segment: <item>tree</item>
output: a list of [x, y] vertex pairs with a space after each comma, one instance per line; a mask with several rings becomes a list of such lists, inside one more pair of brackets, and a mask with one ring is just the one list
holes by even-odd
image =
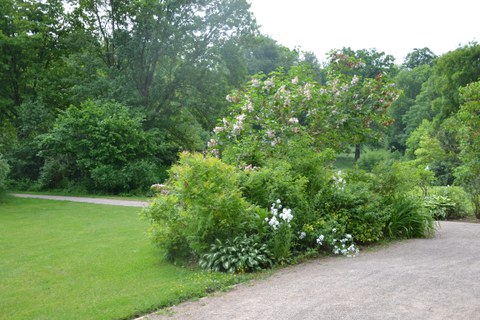
[[459, 89], [459, 96], [462, 102], [463, 102], [456, 116], [457, 123], [460, 127], [460, 132], [459, 136], [461, 152], [459, 156], [462, 164], [455, 171], [456, 176], [469, 192], [472, 197], [476, 217], [480, 219], [480, 115], [480, 81], [477, 81]]
[[398, 150], [403, 153], [406, 148], [406, 141], [411, 131], [418, 126], [423, 119], [429, 119], [433, 118], [429, 114], [417, 113], [412, 108], [416, 103], [420, 104], [420, 99], [416, 100], [422, 90], [422, 86], [429, 79], [431, 72], [431, 68], [427, 63], [411, 69], [402, 69], [396, 76], [394, 81], [397, 86], [402, 92], [398, 100], [397, 99], [389, 110], [391, 117], [396, 121], [388, 128], [387, 135], [388, 144], [391, 149]]
[[63, 49], [59, 42], [64, 32], [65, 24], [63, 17], [63, 6], [61, 0], [55, 0], [46, 2], [27, 0], [23, 1], [5, 0], [0, 3], [0, 43], [0, 121], [6, 119], [13, 120], [17, 115], [17, 109], [26, 99], [36, 99], [39, 91], [44, 87], [47, 76], [53, 63], [62, 57]]
[[244, 92], [239, 91], [231, 93], [227, 98], [232, 104], [229, 117], [225, 117], [220, 125], [214, 129], [218, 139], [210, 142], [211, 151], [215, 154], [225, 150], [224, 159], [229, 159], [233, 162], [254, 161], [253, 165], [262, 161], [254, 158], [261, 154], [267, 155], [276, 154], [284, 147], [288, 147], [291, 141], [306, 141], [310, 148], [320, 150], [331, 148], [339, 151], [343, 150], [349, 145], [362, 142], [372, 137], [372, 124], [387, 125], [386, 111], [399, 94], [391, 84], [379, 77], [361, 82], [357, 76], [349, 76], [348, 73], [359, 66], [362, 62], [338, 53], [332, 53], [327, 85], [322, 86], [315, 82], [311, 71], [304, 66], [291, 68], [288, 74], [283, 71], [274, 72], [267, 77], [258, 76], [254, 77]]
[[407, 54], [402, 65], [403, 68], [408, 69], [413, 69], [423, 65], [427, 65], [432, 66], [434, 62], [437, 57], [428, 47], [425, 47], [420, 49], [418, 48], [413, 49], [413, 51]]
[[[347, 61], [344, 57], [350, 57], [360, 62], [356, 64], [357, 68], [350, 68], [349, 64], [356, 63], [349, 60], [347, 64], [337, 71], [353, 76], [357, 76], [360, 82], [372, 82], [372, 79], [376, 79], [379, 85], [384, 85], [394, 77], [397, 72], [397, 69], [394, 63], [395, 60], [393, 56], [387, 55], [383, 52], [379, 52], [374, 49], [363, 49], [355, 51], [350, 48], [344, 48], [337, 52], [332, 51], [332, 56], [336, 56], [336, 59], [343, 59]], [[360, 158], [360, 144], [373, 139], [371, 135], [375, 132], [369, 129], [370, 136], [363, 134], [352, 135], [356, 137], [354, 142], [355, 150], [355, 162]], [[391, 124], [391, 121], [387, 121], [384, 119], [383, 123], [385, 127]], [[340, 65], [338, 63], [334, 64], [330, 64], [331, 66]], [[357, 93], [357, 95], [361, 95], [363, 93]]]

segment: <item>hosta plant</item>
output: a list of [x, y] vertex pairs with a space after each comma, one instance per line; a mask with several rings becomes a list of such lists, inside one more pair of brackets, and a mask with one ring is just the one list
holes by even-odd
[[241, 273], [257, 271], [271, 267], [272, 265], [271, 255], [266, 244], [262, 244], [257, 237], [243, 235], [245, 236], [238, 236], [231, 240], [229, 239], [223, 242], [217, 239], [214, 244], [212, 244], [209, 252], [203, 255], [199, 262], [200, 267], [217, 272]]

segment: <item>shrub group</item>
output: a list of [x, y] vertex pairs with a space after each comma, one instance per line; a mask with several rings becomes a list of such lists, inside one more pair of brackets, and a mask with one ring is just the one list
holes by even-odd
[[[349, 256], [358, 254], [357, 243], [372, 243], [386, 237], [419, 237], [431, 235], [434, 220], [421, 202], [406, 196], [417, 180], [403, 174], [403, 168], [392, 161], [379, 165], [367, 172], [357, 168], [343, 172], [333, 170], [335, 141], [348, 139], [350, 126], [355, 125], [354, 119], [346, 120], [348, 110], [335, 109], [356, 95], [359, 104], [365, 102], [359, 97], [366, 93], [370, 98], [369, 102], [383, 108], [393, 91], [371, 92], [385, 89], [381, 85], [373, 86], [368, 85], [359, 91], [356, 76], [333, 79], [327, 87], [319, 87], [298, 69], [293, 68], [290, 75], [275, 73], [268, 78], [254, 78], [246, 93], [236, 92], [226, 98], [233, 103], [229, 117], [222, 120], [214, 131], [216, 135], [209, 142], [205, 153], [182, 153], [177, 164], [172, 167], [167, 181], [158, 187], [159, 195], [143, 213], [152, 223], [151, 235], [169, 258], [175, 260], [200, 261], [200, 265], [207, 269], [231, 272], [248, 272], [278, 264], [288, 263], [298, 255], [316, 250]], [[339, 136], [335, 137], [336, 131], [318, 127], [322, 123], [338, 128]], [[333, 103], [334, 109], [326, 113], [324, 103]], [[344, 112], [345, 121], [337, 118], [337, 112]], [[376, 104], [376, 98], [383, 101]]]

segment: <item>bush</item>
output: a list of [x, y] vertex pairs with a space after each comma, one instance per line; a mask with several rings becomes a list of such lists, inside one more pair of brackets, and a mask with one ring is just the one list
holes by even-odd
[[404, 238], [427, 237], [433, 235], [434, 231], [434, 221], [433, 217], [428, 210], [423, 207], [420, 198], [414, 197], [400, 196], [395, 199], [392, 205], [392, 210], [389, 218], [386, 224], [385, 232], [388, 237], [393, 238]]
[[0, 155], [0, 197], [2, 197], [5, 192], [6, 188], [6, 181], [10, 168], [7, 162], [3, 157], [1, 153]]
[[446, 219], [460, 219], [472, 214], [471, 209], [469, 209], [467, 205], [470, 200], [468, 193], [461, 187], [457, 186], [440, 186], [432, 188], [430, 194], [433, 195], [447, 197], [452, 202], [454, 206], [446, 210]]
[[111, 192], [115, 193], [126, 192], [137, 189], [146, 189], [153, 183], [157, 182], [160, 163], [155, 156], [157, 150], [162, 148], [156, 144], [161, 140], [156, 134], [150, 134], [142, 129], [142, 119], [131, 114], [127, 107], [117, 103], [101, 103], [89, 101], [78, 107], [72, 106], [58, 117], [52, 130], [40, 138], [41, 156], [46, 160], [41, 172], [40, 181], [45, 188], [65, 188], [65, 186], [74, 184], [83, 187], [91, 192]]
[[446, 219], [450, 212], [454, 212], [455, 207], [455, 203], [449, 198], [445, 196], [436, 195], [432, 195], [425, 198], [423, 204], [425, 208], [427, 208], [435, 220], [442, 220]]
[[169, 173], [169, 179], [164, 188], [163, 194], [159, 194], [152, 204], [144, 210], [144, 215], [152, 221], [152, 235], [155, 242], [164, 250], [170, 260], [197, 259], [201, 254], [205, 253], [216, 240], [225, 241], [240, 235], [247, 234], [252, 230], [255, 218], [255, 207], [248, 203], [242, 196], [239, 186], [239, 172], [235, 167], [228, 165], [213, 157], [204, 157], [200, 154], [182, 153], [178, 163], [172, 167]]
[[245, 175], [242, 176], [241, 183], [243, 194], [248, 201], [263, 208], [270, 208], [271, 204], [281, 198], [283, 206], [291, 208], [296, 214], [297, 218], [297, 222], [301, 224], [306, 219], [305, 216], [309, 211], [307, 197], [306, 199], [308, 181], [305, 177], [296, 175], [292, 170], [291, 165], [284, 161], [271, 161], [268, 166], [245, 171]]
[[374, 184], [373, 176], [357, 170], [353, 170], [344, 175], [345, 186], [335, 184], [319, 192], [315, 198], [314, 204], [315, 210], [323, 220], [328, 221], [332, 219], [344, 225], [344, 232], [352, 235], [358, 242], [365, 243], [369, 243], [377, 241], [383, 237], [383, 231], [388, 214], [388, 206], [385, 205], [382, 198], [376, 193], [372, 191]]
[[365, 152], [357, 162], [358, 167], [364, 170], [368, 171], [372, 171], [375, 166], [380, 163], [389, 161], [392, 162], [396, 160], [400, 159], [401, 155], [399, 152], [391, 152], [387, 150], [381, 149], [373, 150]]
[[209, 252], [203, 255], [199, 262], [200, 267], [208, 270], [235, 273], [240, 273], [258, 271], [272, 266], [271, 254], [266, 244], [260, 242], [258, 237], [252, 236], [248, 237], [246, 235], [236, 237], [232, 240], [227, 239], [224, 243], [217, 239], [214, 244], [211, 245]]

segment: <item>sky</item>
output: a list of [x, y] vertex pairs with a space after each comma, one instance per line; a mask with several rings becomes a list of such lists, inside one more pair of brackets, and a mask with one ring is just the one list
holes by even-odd
[[247, 0], [251, 5], [251, 10], [255, 16], [261, 32], [275, 39], [278, 43], [292, 49], [299, 46], [302, 51], [313, 51], [321, 62], [326, 60], [325, 54], [332, 49], [339, 49], [343, 47], [350, 47], [355, 50], [373, 48], [394, 56], [398, 64], [402, 63], [405, 56], [415, 48], [427, 47], [438, 56], [473, 41], [480, 42], [480, 24], [478, 19], [480, 11], [480, 0], [286, 0]]

